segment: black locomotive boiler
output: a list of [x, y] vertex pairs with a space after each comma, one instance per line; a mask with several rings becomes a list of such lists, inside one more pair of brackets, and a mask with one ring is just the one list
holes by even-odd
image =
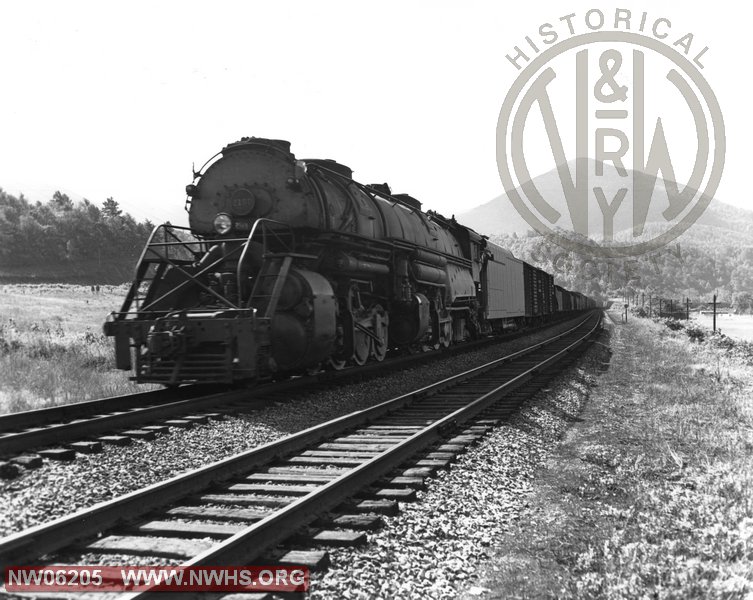
[[406, 194], [393, 194], [386, 184], [364, 185], [353, 180], [351, 169], [330, 159], [297, 160], [286, 141], [252, 138], [230, 144], [208, 162], [186, 188], [190, 228], [162, 225], [154, 229], [137, 265], [136, 274], [120, 312], [110, 314], [104, 332], [115, 339], [117, 368], [134, 370], [135, 381], [168, 384], [250, 381], [327, 366], [336, 369], [383, 360], [389, 351], [437, 348], [510, 327], [519, 327], [545, 320], [557, 312], [582, 310], [595, 305], [590, 298], [554, 286], [552, 276], [520, 260], [472, 230], [431, 211], [422, 213], [420, 202]]

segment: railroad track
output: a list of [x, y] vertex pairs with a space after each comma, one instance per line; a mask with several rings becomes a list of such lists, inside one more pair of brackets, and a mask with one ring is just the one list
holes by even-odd
[[[174, 389], [163, 389], [4, 415], [0, 415], [0, 457], [17, 457], [33, 452], [39, 452], [43, 457], [55, 460], [72, 460], [76, 452], [88, 453], [101, 451], [103, 444], [126, 445], [133, 439], [152, 439], [157, 433], [166, 431], [169, 426], [188, 427], [197, 422], [204, 423], [213, 418], [221, 418], [223, 413], [256, 410], [269, 403], [296, 391], [314, 391], [319, 387], [348, 382], [354, 378], [373, 377], [442, 357], [477, 349], [490, 344], [505, 342], [530, 334], [533, 330], [525, 330], [511, 334], [479, 340], [441, 350], [406, 356], [395, 357], [381, 363], [372, 363], [360, 368], [319, 373], [315, 375], [268, 383], [252, 388], [226, 388], [218, 391], [211, 386], [184, 386]], [[16, 460], [21, 465], [40, 464], [37, 458], [27, 456]]]
[[[330, 421], [257, 448], [0, 540], [0, 562], [3, 566], [52, 562], [67, 564], [88, 553], [99, 555], [121, 554], [172, 560], [185, 566], [241, 565], [268, 558], [275, 545], [302, 534], [304, 545], [358, 543], [366, 538], [360, 529], [372, 527], [379, 518], [375, 513], [396, 509], [396, 501], [412, 499], [425, 478], [446, 464], [470, 442], [475, 441], [578, 356], [578, 351], [600, 331], [601, 313], [595, 311], [569, 330], [517, 352], [378, 405]], [[274, 559], [281, 564], [305, 562], [312, 557], [294, 552]], [[333, 510], [338, 516], [326, 516]]]

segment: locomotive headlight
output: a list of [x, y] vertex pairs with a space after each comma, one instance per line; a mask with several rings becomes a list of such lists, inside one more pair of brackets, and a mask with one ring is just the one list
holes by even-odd
[[221, 235], [225, 234], [230, 231], [233, 225], [233, 222], [230, 216], [224, 213], [219, 213], [215, 218], [213, 222], [214, 228], [217, 233]]

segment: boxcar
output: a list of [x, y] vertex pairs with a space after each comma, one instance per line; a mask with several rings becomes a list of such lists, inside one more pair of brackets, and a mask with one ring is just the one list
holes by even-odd
[[526, 316], [526, 305], [524, 289], [524, 262], [514, 257], [510, 251], [488, 242], [487, 248], [491, 253], [486, 263], [486, 267], [482, 272], [481, 286], [486, 308], [486, 319], [490, 320], [519, 318]]
[[572, 293], [557, 285], [555, 285], [555, 295], [557, 302], [557, 312], [569, 312], [573, 310], [572, 301]]
[[525, 307], [525, 316], [529, 318], [542, 317], [553, 313], [555, 299], [554, 290], [553, 276], [540, 269], [526, 263], [523, 264]]
[[573, 306], [575, 310], [583, 310], [587, 307], [586, 298], [584, 295], [578, 292], [572, 292], [573, 300]]

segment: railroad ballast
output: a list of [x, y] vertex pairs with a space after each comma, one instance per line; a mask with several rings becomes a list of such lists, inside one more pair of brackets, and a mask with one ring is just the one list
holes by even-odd
[[286, 141], [246, 137], [225, 147], [198, 172], [186, 189], [190, 228], [162, 224], [154, 229], [137, 265], [135, 277], [120, 311], [110, 314], [104, 332], [115, 339], [117, 368], [134, 370], [134, 380], [168, 385], [256, 380], [323, 367], [336, 369], [383, 360], [390, 351], [417, 351], [445, 346], [509, 328], [520, 328], [547, 321], [559, 313], [585, 310], [595, 306], [594, 300], [554, 285], [552, 275], [523, 262], [471, 229], [432, 211], [421, 212], [421, 203], [410, 195], [393, 193], [387, 184], [364, 185], [353, 180], [351, 168], [328, 159], [297, 160]]

